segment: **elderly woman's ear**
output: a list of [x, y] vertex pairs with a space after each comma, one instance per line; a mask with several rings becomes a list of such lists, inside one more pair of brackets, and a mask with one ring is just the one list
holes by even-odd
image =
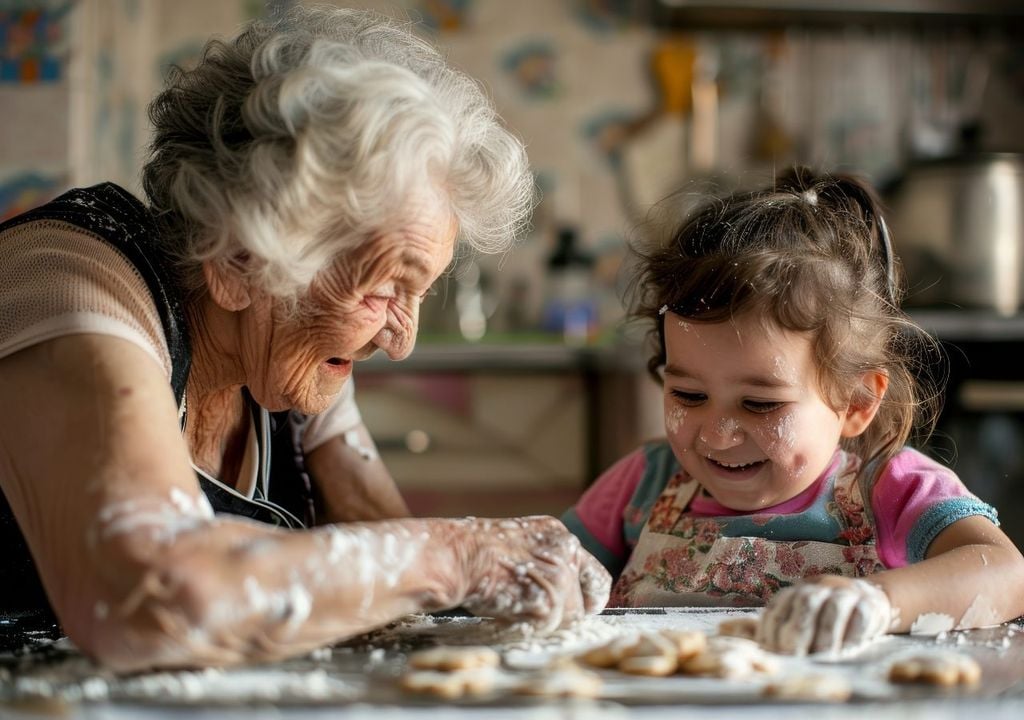
[[203, 262], [202, 267], [209, 293], [217, 305], [228, 311], [237, 312], [246, 308], [251, 304], [250, 285], [248, 279], [244, 273], [244, 262], [239, 259], [230, 261], [216, 260], [208, 260]]

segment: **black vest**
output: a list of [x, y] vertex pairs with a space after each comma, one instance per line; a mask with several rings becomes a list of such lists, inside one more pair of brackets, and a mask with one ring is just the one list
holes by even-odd
[[[158, 241], [159, 231], [149, 210], [135, 197], [116, 185], [106, 183], [92, 187], [72, 190], [45, 205], [0, 224], [0, 233], [20, 224], [46, 219], [68, 222], [95, 235], [119, 250], [141, 274], [156, 304], [172, 361], [171, 385], [178, 407], [182, 407], [191, 359], [189, 338], [183, 301], [171, 259]], [[287, 412], [269, 413], [262, 409], [245, 393], [256, 426], [261, 460], [260, 476], [267, 476], [266, 490], [260, 484], [255, 499], [248, 499], [197, 472], [197, 480], [216, 512], [238, 515], [274, 525], [292, 527], [312, 525], [315, 521], [315, 507], [310, 479], [304, 468], [302, 454], [292, 421], [302, 419]], [[6, 614], [23, 620], [30, 615], [44, 625], [54, 619], [30, 552], [5, 496], [0, 489], [0, 617]]]

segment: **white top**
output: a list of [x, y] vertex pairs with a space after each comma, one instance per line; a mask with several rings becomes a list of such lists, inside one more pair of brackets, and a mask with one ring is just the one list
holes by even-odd
[[[20, 224], [0, 234], [0, 359], [25, 348], [54, 338], [80, 333], [94, 333], [119, 337], [141, 348], [161, 365], [170, 383], [171, 361], [156, 305], [143, 279], [130, 262], [115, 248], [91, 233], [66, 222], [51, 220], [40, 220]], [[354, 386], [351, 378], [329, 408], [300, 425], [303, 451], [308, 452], [335, 436], [339, 436], [361, 423], [361, 418], [354, 399]], [[256, 451], [255, 436], [251, 431], [246, 456], [251, 460]], [[243, 479], [239, 486], [252, 492], [252, 485]]]

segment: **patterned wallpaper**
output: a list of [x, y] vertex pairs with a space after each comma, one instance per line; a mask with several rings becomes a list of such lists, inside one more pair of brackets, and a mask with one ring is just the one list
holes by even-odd
[[[682, 33], [667, 35], [637, 21], [634, 3], [624, 0], [353, 0], [341, 4], [374, 9], [406, 20], [443, 47], [450, 60], [483, 82], [508, 124], [525, 140], [544, 199], [536, 214], [534, 234], [510, 257], [483, 262], [500, 296], [516, 291], [530, 314], [537, 314], [542, 291], [535, 280], [559, 228], [570, 223], [595, 260], [597, 282], [611, 294], [624, 239], [653, 202], [684, 183], [710, 179], [720, 184], [760, 181], [775, 168], [793, 161], [865, 171], [881, 183], [894, 175], [908, 155], [939, 154], [953, 149], [961, 125], [981, 119], [985, 147], [1024, 151], [1024, 87], [1020, 49], [987, 37], [984, 41], [951, 33], [919, 37], [884, 32]], [[20, 208], [65, 185], [112, 180], [135, 190], [148, 136], [145, 109], [169, 65], [193, 63], [209, 34], [231, 35], [244, 20], [286, 6], [290, 0], [20, 0], [0, 11], [0, 102], [10, 113], [0, 131], [0, 214]]]

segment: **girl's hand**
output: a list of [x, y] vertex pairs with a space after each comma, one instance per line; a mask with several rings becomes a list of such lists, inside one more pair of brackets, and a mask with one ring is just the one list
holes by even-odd
[[888, 632], [893, 623], [893, 610], [887, 595], [880, 587], [865, 580], [834, 576], [823, 576], [804, 581], [783, 589], [771, 600], [763, 614], [758, 631], [758, 641], [767, 648], [778, 652], [800, 655], [809, 653], [832, 652], [856, 646]]
[[586, 614], [598, 613], [607, 602], [611, 584], [610, 575], [598, 561], [583, 549], [578, 540], [554, 517], [538, 516], [503, 520], [470, 520], [465, 537], [456, 540], [470, 582], [461, 606], [477, 615], [493, 617], [510, 622], [525, 622], [547, 632], [580, 619]]

